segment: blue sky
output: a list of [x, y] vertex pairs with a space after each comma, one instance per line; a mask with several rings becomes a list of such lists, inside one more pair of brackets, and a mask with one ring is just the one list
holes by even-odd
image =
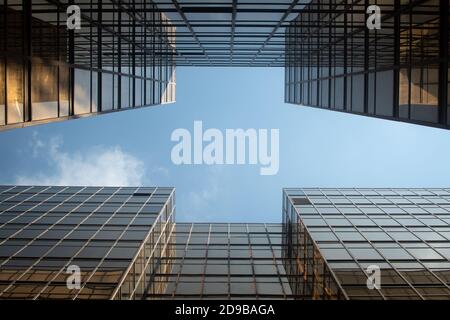
[[[284, 70], [280, 68], [177, 68], [177, 103], [15, 130], [0, 133], [1, 159], [0, 184], [68, 184], [151, 185], [176, 187], [177, 221], [252, 222], [281, 222], [281, 188], [286, 187], [447, 187], [450, 180], [450, 131], [311, 108], [284, 104]], [[261, 176], [257, 165], [190, 166], [177, 166], [171, 163], [170, 152], [175, 143], [170, 140], [171, 132], [178, 128], [186, 128], [192, 132], [194, 120], [202, 120], [204, 128], [233, 129], [280, 129], [280, 166], [278, 174], [273, 176]]]

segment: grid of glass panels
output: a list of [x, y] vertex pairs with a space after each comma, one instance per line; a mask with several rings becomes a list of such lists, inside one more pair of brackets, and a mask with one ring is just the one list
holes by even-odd
[[[155, 4], [150, 1], [133, 2], [101, 1], [32, 1], [0, 0], [0, 130], [52, 121], [69, 119], [131, 108], [175, 102], [175, 29], [165, 15], [157, 10]], [[81, 10], [81, 28], [72, 30], [67, 27], [67, 8], [69, 4], [76, 4]]]
[[178, 54], [176, 58], [177, 66], [258, 66], [262, 67], [273, 66], [283, 67], [285, 54], [284, 30], [290, 21], [294, 19], [309, 0], [246, 1], [242, 0], [203, 1], [181, 0], [154, 0], [160, 10], [168, 16], [177, 30], [177, 36], [176, 45]]
[[174, 255], [163, 258], [167, 267], [166, 271], [156, 275], [157, 280], [166, 285], [166, 291], [162, 294], [152, 294], [147, 296], [148, 299], [245, 299], [286, 299], [293, 298], [286, 275], [281, 257], [282, 247], [282, 225], [256, 223], [252, 224], [200, 223], [177, 223], [173, 241]]
[[[320, 256], [330, 271], [344, 298], [355, 299], [450, 299], [450, 189], [318, 189], [284, 189], [283, 217], [286, 234], [284, 242], [290, 246], [286, 254], [304, 255], [308, 257], [307, 262], [302, 266], [286, 269], [295, 276], [304, 275], [304, 268], [314, 268], [314, 255]], [[381, 270], [381, 288], [372, 290], [367, 287], [368, 269], [369, 265], [377, 265]], [[308, 236], [313, 243], [314, 252], [300, 242], [298, 229], [303, 229], [303, 235]]]
[[[173, 227], [174, 211], [174, 188], [96, 187], [60, 187], [0, 186], [0, 299], [140, 299], [145, 293], [165, 289], [150, 283], [154, 273], [159, 271], [161, 257], [170, 251], [169, 241]], [[80, 271], [79, 287], [68, 286], [73, 280], [71, 271], [74, 266]]]
[[[363, 0], [312, 0], [286, 30], [285, 102], [289, 103], [322, 108], [394, 120], [404, 121], [446, 128], [450, 127], [448, 112], [448, 101], [449, 21], [449, 1], [431, 0], [414, 1], [392, 0], [376, 0], [368, 2]], [[366, 25], [369, 16], [366, 12], [369, 5], [377, 5], [381, 11], [381, 29], [370, 30]]]

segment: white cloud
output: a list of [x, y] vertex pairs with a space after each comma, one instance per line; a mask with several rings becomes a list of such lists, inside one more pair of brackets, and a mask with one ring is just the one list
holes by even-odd
[[197, 209], [202, 208], [208, 207], [208, 204], [209, 206], [211, 200], [215, 200], [217, 198], [219, 190], [218, 185], [214, 183], [209, 183], [206, 188], [203, 189], [198, 191], [191, 191], [189, 194], [189, 198], [193, 207]]
[[151, 172], [156, 175], [160, 175], [167, 178], [168, 177], [170, 176], [170, 173], [168, 169], [164, 167], [160, 166], [159, 166], [152, 169]]
[[39, 139], [37, 131], [34, 131], [32, 134], [32, 139], [31, 137], [30, 144], [31, 148], [33, 157], [37, 157], [42, 148], [46, 147], [45, 146], [44, 142], [40, 139]]
[[61, 151], [62, 139], [54, 138], [47, 143], [39, 139], [37, 135], [33, 135], [33, 156], [36, 157], [45, 154], [48, 159], [51, 170], [50, 174], [40, 172], [33, 175], [26, 175], [18, 176], [16, 180], [16, 184], [27, 185], [66, 185], [95, 186], [139, 186], [143, 184], [145, 170], [143, 162], [132, 155], [123, 151], [120, 147], [116, 146], [110, 147], [95, 147], [83, 153], [70, 153]]

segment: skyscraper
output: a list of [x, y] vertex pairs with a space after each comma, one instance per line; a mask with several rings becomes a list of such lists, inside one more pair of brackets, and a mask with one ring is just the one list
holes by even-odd
[[[174, 29], [164, 14], [155, 10], [155, 4], [149, 1], [143, 1], [138, 4], [120, 4], [108, 1], [77, 2], [73, 1], [1, 1], [0, 2], [0, 130], [48, 122], [72, 119], [138, 107], [175, 102], [175, 64], [173, 60], [175, 44]], [[78, 14], [68, 6], [75, 4], [79, 9], [80, 26], [68, 26]]]
[[154, 278], [155, 274], [167, 272], [165, 265], [161, 263], [161, 258], [170, 256], [173, 250], [170, 239], [174, 226], [174, 188], [78, 187], [46, 187], [0, 186], [0, 298], [5, 299], [140, 299], [147, 295], [165, 291], [165, 283]]
[[[2, 0], [0, 4], [0, 129], [17, 127], [175, 101], [175, 66], [211, 66], [285, 67], [285, 102], [294, 104], [443, 128], [450, 127], [449, 64], [449, 5], [447, 0], [423, 0], [419, 1], [379, 0], [374, 8], [370, 1], [355, 0], [285, 1], [276, 2], [227, 0], [219, 2], [166, 1], [162, 0], [125, 2], [93, 1], [86, 3], [76, 3], [81, 11], [81, 29], [67, 28], [67, 7], [76, 2], [48, 1], [35, 2]], [[372, 22], [375, 14], [379, 14], [379, 25]]]
[[284, 189], [283, 194], [283, 223], [175, 223], [174, 189], [141, 187], [50, 187], [0, 186], [0, 298], [19, 299], [246, 299], [450, 299], [450, 189]]
[[146, 299], [292, 299], [296, 298], [291, 291], [282, 258], [282, 225], [278, 223], [177, 223], [171, 238], [175, 254], [161, 258], [168, 267], [165, 272], [156, 274], [156, 278], [162, 282], [157, 286], [166, 288], [165, 292], [158, 292], [147, 295]]
[[[60, 187], [0, 186], [0, 299], [17, 299], [211, 299], [252, 298], [293, 299], [282, 259], [282, 225], [258, 223], [179, 223], [175, 225], [174, 188], [125, 187]], [[75, 276], [74, 271], [79, 271], [78, 288]]]
[[284, 189], [283, 196], [284, 259], [292, 290], [295, 295], [311, 299], [450, 299], [450, 189], [322, 189]]
[[[389, 0], [385, 1], [333, 0], [320, 1], [312, 0], [300, 13], [297, 18], [291, 21], [286, 31], [286, 86], [285, 101], [294, 104], [317, 107], [325, 109], [450, 129], [450, 104], [448, 72], [449, 68], [449, 2], [445, 0], [411, 1]], [[371, 17], [379, 13], [379, 27], [372, 27]]]

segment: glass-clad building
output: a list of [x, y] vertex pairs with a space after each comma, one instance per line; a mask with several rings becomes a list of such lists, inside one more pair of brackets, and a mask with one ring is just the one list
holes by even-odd
[[[303, 0], [255, 1], [231, 0], [194, 2], [189, 0], [115, 1], [38, 1], [0, 0], [0, 130], [59, 120], [69, 119], [144, 106], [175, 102], [175, 66], [242, 67], [285, 67], [285, 102], [294, 104], [450, 129], [449, 60], [449, 0], [419, 0], [415, 1], [393, 0]], [[80, 28], [73, 29], [73, 4], [80, 9]], [[371, 15], [379, 13], [379, 28]]]
[[[309, 299], [450, 299], [450, 189], [341, 189], [300, 188], [296, 189], [284, 189], [283, 194], [283, 255], [292, 292], [297, 296]], [[378, 282], [374, 281], [374, 267], [379, 271]]]
[[[299, 13], [298, 17], [291, 21], [286, 29], [286, 57], [285, 102], [294, 104], [317, 107], [325, 109], [445, 128], [450, 128], [449, 64], [449, 0], [428, 0], [414, 1], [392, 0], [365, 1], [361, 0], [313, 0]], [[380, 29], [376, 29], [371, 16], [379, 12]], [[377, 5], [378, 9], [371, 9], [369, 5]]]
[[[173, 58], [175, 49], [175, 29], [165, 15], [157, 10], [155, 4], [149, 0], [136, 3], [109, 1], [34, 1], [0, 0], [0, 130], [48, 122], [71, 119], [139, 107], [175, 102], [175, 63]], [[70, 5], [76, 5], [80, 11], [74, 11]], [[80, 24], [76, 25], [77, 12]]]
[[145, 300], [176, 299], [450, 299], [450, 189], [343, 189], [291, 188], [283, 190], [282, 223], [175, 223], [175, 189], [156, 187], [74, 187], [52, 186], [0, 186], [0, 299], [141, 299]]
[[140, 299], [149, 294], [165, 292], [165, 283], [154, 280], [155, 274], [164, 273], [167, 266], [161, 263], [161, 259], [171, 255], [173, 251], [171, 238], [174, 225], [174, 188], [90, 187], [56, 187], [0, 186], [0, 299]]
[[148, 295], [146, 299], [294, 299], [287, 277], [282, 259], [282, 224], [248, 223], [176, 223], [172, 240], [173, 254], [162, 258], [168, 267], [167, 272], [158, 274], [158, 279], [162, 282], [158, 287], [165, 287], [166, 291]]
[[190, 0], [154, 0], [158, 8], [167, 15], [176, 30], [177, 37], [176, 44], [177, 53], [175, 57], [177, 66], [242, 67], [284, 67], [285, 53], [285, 27], [301, 12], [308, 0], [279, 0], [275, 1], [247, 0], [194, 1]]

